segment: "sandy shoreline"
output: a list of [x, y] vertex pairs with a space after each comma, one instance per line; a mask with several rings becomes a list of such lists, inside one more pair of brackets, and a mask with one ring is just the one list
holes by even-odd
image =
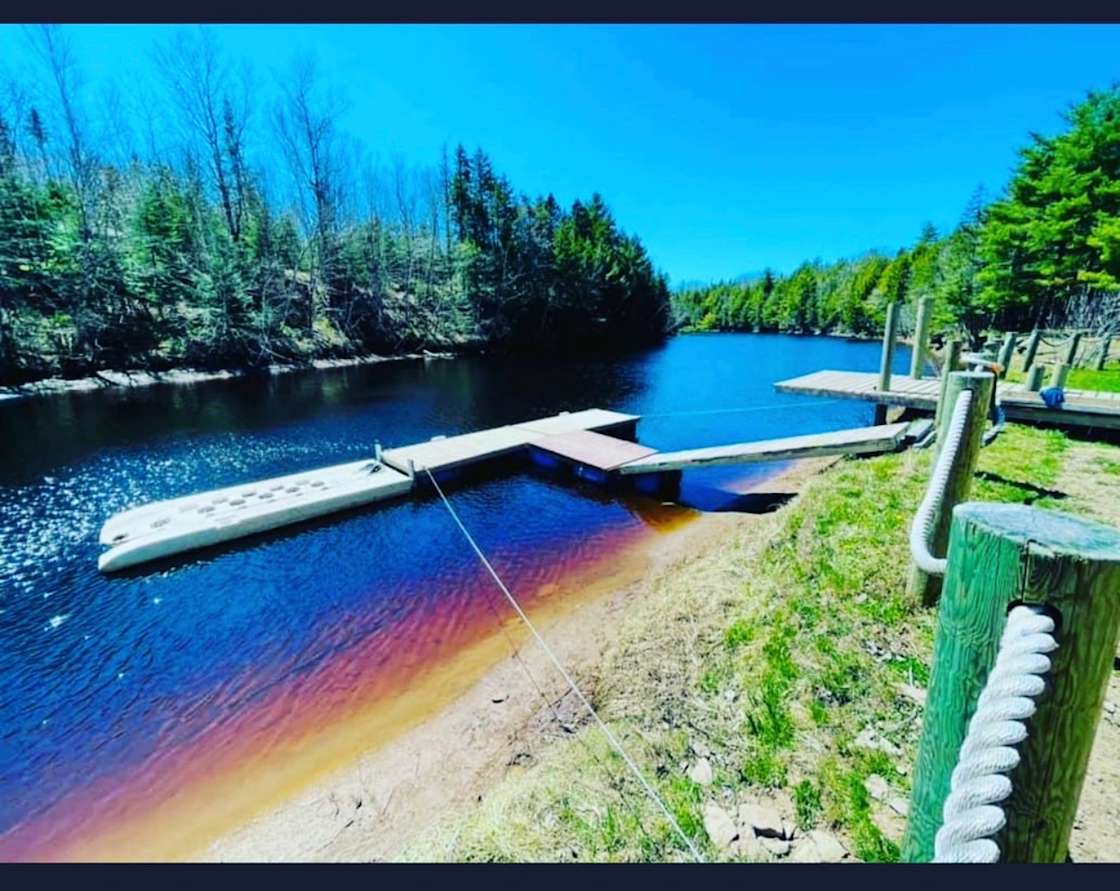
[[259, 370], [225, 369], [210, 371], [189, 368], [173, 369], [162, 372], [155, 372], [141, 369], [123, 370], [106, 370], [87, 377], [73, 379], [59, 378], [46, 378], [20, 385], [0, 386], [0, 400], [23, 398], [35, 396], [135, 388], [163, 384], [194, 384], [208, 381], [233, 379], [264, 373], [271, 376], [305, 371], [324, 370], [377, 364], [388, 362], [454, 358], [456, 354], [428, 352], [386, 356], [371, 355], [341, 359], [317, 359], [304, 364], [290, 364], [274, 363]]
[[[400, 731], [370, 742], [364, 753], [298, 790], [196, 849], [177, 852], [182, 859], [213, 861], [371, 861], [395, 859], [404, 848], [450, 814], [460, 814], [482, 801], [490, 787], [505, 775], [532, 765], [536, 748], [566, 731], [556, 721], [553, 708], [575, 725], [587, 718], [557, 672], [515, 618], [500, 632], [474, 646], [424, 680], [403, 699], [427, 703], [429, 708], [405, 721], [383, 715], [383, 723]], [[584, 682], [614, 634], [627, 604], [652, 589], [667, 568], [718, 546], [729, 532], [759, 522], [755, 514], [713, 513], [698, 515], [678, 529], [648, 538], [631, 552], [615, 555], [595, 579], [534, 611], [533, 620], [573, 677]], [[837, 459], [819, 459], [796, 463], [784, 472], [753, 485], [748, 491], [795, 494], [803, 481]], [[554, 705], [546, 706], [542, 691]], [[511, 654], [517, 645], [520, 661]]]

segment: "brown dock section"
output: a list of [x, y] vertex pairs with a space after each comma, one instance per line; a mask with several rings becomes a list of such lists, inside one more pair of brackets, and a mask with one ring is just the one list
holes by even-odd
[[[781, 392], [859, 400], [879, 404], [935, 411], [941, 381], [936, 378], [916, 379], [906, 375], [892, 375], [889, 390], [878, 390], [879, 373], [824, 370], [776, 383], [775, 388]], [[1120, 429], [1120, 394], [1104, 393], [1065, 389], [1065, 403], [1058, 408], [1049, 408], [1038, 394], [1027, 389], [1021, 383], [1001, 383], [998, 387], [999, 399], [1007, 418], [1011, 420], [1058, 425]]]

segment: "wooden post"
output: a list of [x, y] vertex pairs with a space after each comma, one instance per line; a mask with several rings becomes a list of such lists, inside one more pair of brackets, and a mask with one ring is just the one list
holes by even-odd
[[954, 512], [947, 573], [939, 614], [923, 729], [913, 779], [909, 825], [903, 845], [903, 860], [924, 863], [932, 859], [935, 834], [941, 825], [951, 777], [979, 695], [993, 665], [1010, 606], [1020, 603], [1045, 605], [1056, 617], [1058, 649], [1050, 654], [1052, 668], [1035, 714], [1026, 721], [1029, 737], [1017, 747], [1022, 760], [1010, 775], [1014, 791], [1004, 805], [1008, 825], [993, 838], [1001, 850], [1001, 862], [1062, 862], [1067, 856], [1069, 838], [1120, 635], [1120, 531], [1062, 513], [1013, 504], [971, 503], [959, 505]]
[[1014, 348], [1016, 344], [1017, 338], [1016, 334], [1012, 332], [1007, 332], [1004, 337], [1003, 343], [999, 352], [997, 362], [1004, 368], [999, 377], [1002, 379], [1006, 377], [1013, 355]]
[[[889, 391], [892, 373], [892, 368], [897, 329], [899, 307], [897, 302], [892, 302], [887, 308], [881, 356], [879, 384], [878, 388], [880, 392]], [[885, 423], [886, 405], [877, 402], [875, 410], [875, 423], [879, 425]]]
[[[937, 444], [938, 454], [943, 448], [958, 395], [963, 390], [972, 390], [972, 399], [964, 431], [955, 461], [949, 474], [940, 510], [935, 516], [930, 551], [936, 557], [945, 556], [948, 542], [952, 508], [969, 497], [995, 381], [994, 375], [989, 372], [951, 372], [947, 383], [942, 414], [938, 427]], [[943, 578], [927, 574], [912, 565], [909, 582], [910, 592], [920, 598], [922, 603], [928, 606], [935, 604], [941, 592]]]
[[1110, 349], [1113, 332], [1110, 328], [1104, 332], [1095, 366], [1095, 370], [1099, 371], [1103, 371], [1105, 367]]
[[942, 369], [938, 401], [935, 416], [935, 425], [939, 424], [942, 416], [943, 408], [950, 373], [958, 370], [963, 344], [959, 337], [950, 337], [946, 344], [944, 363]]
[[1032, 331], [1029, 337], [1024, 358], [1024, 372], [1029, 371], [1033, 366], [1035, 358], [1041, 337], [1041, 331], [1036, 326]]
[[1071, 337], [1064, 362], [1069, 366], [1075, 366], [1076, 362], [1076, 355], [1082, 335], [1082, 331], [1076, 331]]
[[1070, 366], [1064, 363], [1057, 363], [1053, 366], [1053, 370], [1050, 381], [1050, 387], [1064, 388], [1069, 374]]
[[926, 354], [928, 345], [930, 318], [933, 306], [933, 299], [927, 296], [920, 299], [917, 312], [911, 359], [910, 376], [914, 379], [922, 379]]
[[1042, 381], [1045, 369], [1043, 365], [1033, 365], [1028, 372], [1026, 386], [1029, 391], [1037, 392], [1041, 389]]

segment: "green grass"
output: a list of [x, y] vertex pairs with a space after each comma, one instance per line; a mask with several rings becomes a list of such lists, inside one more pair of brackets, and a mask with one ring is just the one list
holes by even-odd
[[[1070, 369], [1066, 384], [1066, 389], [1072, 389], [1103, 392], [1120, 392], [1120, 362], [1110, 361], [1103, 370], [1099, 371], [1092, 368], [1075, 367]], [[1007, 375], [1007, 381], [1025, 381], [1026, 374], [1018, 369], [1010, 369]], [[1043, 378], [1043, 388], [1049, 386], [1049, 368]]]
[[[900, 839], [885, 832], [864, 782], [872, 773], [884, 777], [897, 795], [906, 796], [921, 725], [922, 708], [898, 689], [902, 684], [927, 685], [936, 615], [907, 594], [909, 524], [928, 480], [933, 451], [913, 451], [864, 460], [846, 460], [807, 484], [798, 498], [693, 560], [667, 570], [649, 596], [633, 603], [620, 638], [607, 653], [595, 688], [604, 712], [683, 827], [709, 857], [719, 858], [703, 830], [702, 811], [707, 801], [730, 802], [777, 794], [802, 828], [821, 827], [839, 835], [860, 860], [897, 861]], [[581, 736], [611, 767], [613, 778], [571, 740], [548, 747], [536, 768], [500, 784], [481, 812], [458, 818], [404, 855], [409, 858], [468, 859], [684, 860], [685, 848], [592, 727]], [[973, 499], [1012, 501], [1083, 513], [1096, 509], [1086, 493], [1059, 491], [1070, 449], [1077, 448], [1081, 464], [1109, 475], [1120, 471], [1120, 448], [1072, 443], [1062, 434], [1009, 424], [1003, 436], [981, 453]], [[697, 740], [709, 748], [716, 781], [707, 788], [685, 776]], [[855, 742], [868, 727], [897, 748], [898, 754], [863, 748]]]

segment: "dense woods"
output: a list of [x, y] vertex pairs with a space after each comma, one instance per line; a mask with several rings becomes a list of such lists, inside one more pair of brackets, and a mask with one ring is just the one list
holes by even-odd
[[987, 327], [1024, 330], [1036, 324], [1099, 327], [1120, 323], [1120, 87], [1106, 91], [1092, 94], [1065, 116], [1068, 129], [1052, 139], [1033, 134], [1004, 195], [989, 203], [980, 189], [974, 194], [955, 229], [942, 236], [927, 224], [914, 244], [892, 256], [876, 252], [833, 263], [807, 262], [788, 275], [765, 274], [755, 279], [684, 290], [673, 296], [679, 323], [700, 330], [832, 331], [859, 334], [880, 334], [889, 302], [901, 301], [904, 326], [921, 296], [933, 297], [935, 332], [958, 326], [974, 336]]
[[225, 57], [208, 32], [185, 33], [157, 50], [165, 77], [132, 144], [120, 121], [94, 102], [84, 103], [80, 67], [62, 31], [48, 26], [30, 34], [41, 56], [42, 71], [0, 86], [0, 384], [60, 373], [71, 377], [106, 368], [229, 367], [424, 349], [572, 350], [645, 344], [663, 337], [670, 324], [669, 289], [637, 238], [622, 232], [599, 194], [564, 208], [551, 195], [534, 200], [517, 193], [482, 150], [447, 152], [430, 168], [374, 164], [340, 128], [344, 104], [306, 58], [293, 64], [281, 80], [279, 100], [266, 106], [252, 74]]

